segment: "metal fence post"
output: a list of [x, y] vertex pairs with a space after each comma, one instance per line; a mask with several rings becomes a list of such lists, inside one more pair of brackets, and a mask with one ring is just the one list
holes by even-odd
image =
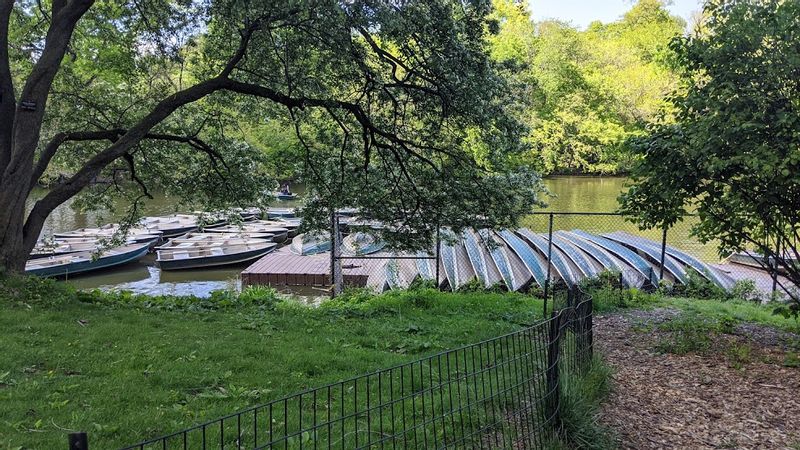
[[437, 222], [436, 239], [436, 265], [435, 269], [436, 277], [436, 289], [439, 289], [441, 285], [440, 280], [440, 261], [441, 241], [440, 230], [441, 228]]
[[552, 423], [553, 429], [558, 430], [560, 422], [559, 417], [560, 400], [559, 377], [559, 357], [561, 330], [561, 311], [552, 310], [551, 315], [551, 319], [549, 324], [548, 335], [546, 378], [545, 420]]
[[544, 291], [543, 317], [546, 317], [547, 313], [547, 302], [550, 289], [551, 266], [552, 246], [553, 222], [554, 216], [552, 212], [549, 215], [548, 239], [547, 268], [547, 274], [545, 282]]
[[331, 281], [332, 285], [331, 296], [334, 297], [342, 292], [343, 277], [340, 268], [340, 259], [339, 261], [340, 243], [338, 237], [339, 236], [338, 217], [334, 209], [331, 213]]
[[772, 285], [771, 292], [773, 299], [777, 290], [777, 284], [778, 272], [779, 268], [778, 259], [781, 254], [781, 241], [779, 236], [776, 240], [776, 251], [775, 256], [772, 263]]
[[77, 432], [75, 433], [70, 433], [68, 436], [69, 450], [88, 450], [88, 435], [84, 432]]
[[666, 225], [663, 227], [662, 238], [661, 253], [660, 260], [659, 281], [663, 279], [664, 273], [664, 268], [666, 252], [667, 232], [668, 229]]

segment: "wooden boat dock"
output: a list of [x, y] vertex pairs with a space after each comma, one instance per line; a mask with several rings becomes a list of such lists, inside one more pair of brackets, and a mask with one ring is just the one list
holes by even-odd
[[[253, 285], [296, 286], [331, 286], [330, 265], [330, 252], [307, 256], [302, 256], [292, 253], [287, 245], [258, 260], [245, 269], [241, 274], [242, 287]], [[370, 274], [382, 270], [385, 260], [375, 260], [362, 259], [344, 263], [342, 269], [344, 284], [348, 286], [365, 287]]]

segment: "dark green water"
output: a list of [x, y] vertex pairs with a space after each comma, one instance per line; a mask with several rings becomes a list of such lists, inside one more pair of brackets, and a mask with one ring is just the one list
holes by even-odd
[[[206, 296], [211, 290], [235, 288], [239, 285], [238, 276], [244, 266], [205, 270], [162, 272], [154, 265], [153, 257], [149, 256], [137, 263], [77, 277], [71, 280], [78, 288], [125, 289], [143, 293]], [[546, 211], [588, 212], [614, 212], [617, 208], [617, 197], [624, 187], [624, 178], [612, 177], [554, 177], [544, 181], [553, 196], [547, 199], [548, 205]], [[624, 230], [661, 241], [661, 230], [641, 231], [618, 216], [590, 216], [554, 215], [554, 229], [570, 230], [577, 228], [596, 233]], [[44, 234], [107, 223], [116, 220], [124, 211], [124, 205], [119, 205], [117, 214], [106, 212], [78, 213], [67, 204], [57, 209], [48, 219]], [[710, 261], [718, 260], [713, 248], [688, 237], [690, 223], [683, 223], [670, 232], [668, 236], [669, 243]], [[175, 212], [176, 200], [161, 195], [144, 205], [144, 215], [161, 215]], [[547, 232], [549, 215], [528, 215], [521, 224], [537, 232]], [[276, 202], [276, 206], [292, 206], [293, 202]], [[302, 192], [302, 187], [293, 187], [297, 192]], [[42, 195], [43, 191], [36, 193]]]

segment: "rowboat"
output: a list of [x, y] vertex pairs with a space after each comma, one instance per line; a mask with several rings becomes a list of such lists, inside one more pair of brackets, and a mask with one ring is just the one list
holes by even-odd
[[45, 242], [39, 241], [29, 255], [32, 260], [33, 259], [55, 256], [81, 252], [92, 252], [97, 250], [100, 244], [97, 239], [83, 241], [81, 242], [63, 242], [59, 241]]
[[162, 270], [176, 270], [223, 266], [242, 263], [260, 258], [274, 250], [277, 244], [261, 239], [231, 239], [226, 240], [187, 242], [173, 243], [173, 245], [160, 247], [157, 251], [156, 262]]
[[266, 212], [267, 218], [271, 219], [286, 218], [296, 218], [296, 208], [279, 208], [269, 207]]
[[506, 243], [490, 230], [482, 229], [479, 233], [490, 255], [502, 277], [508, 291], [519, 291], [528, 287], [533, 279], [531, 274], [517, 255], [513, 253]]
[[[661, 252], [660, 244], [640, 237], [621, 232], [607, 233], [602, 236], [620, 243], [644, 255], [656, 264], [660, 264]], [[684, 267], [672, 258], [669, 254], [664, 254], [664, 268], [668, 274], [670, 274], [679, 282], [685, 284], [687, 281], [687, 275]]]
[[623, 261], [607, 251], [602, 247], [595, 244], [576, 235], [566, 231], [559, 230], [553, 234], [567, 241], [575, 246], [591, 257], [602, 266], [604, 270], [614, 273], [619, 273], [622, 277], [622, 281], [626, 286], [640, 288], [646, 279], [645, 277], [639, 274], [639, 272], [632, 268]]
[[470, 262], [477, 277], [485, 287], [490, 288], [502, 282], [503, 278], [494, 261], [488, 251], [482, 243], [482, 238], [476, 234], [473, 230], [465, 230], [462, 235], [463, 242]]
[[232, 211], [234, 213], [238, 213], [242, 220], [246, 221], [255, 220], [259, 219], [262, 214], [262, 210], [257, 207], [249, 207], [245, 208], [233, 208]]
[[[31, 252], [29, 257], [32, 259], [63, 255], [81, 252], [96, 252], [107, 248], [111, 248], [113, 244], [109, 238], [67, 238], [50, 241], [39, 241]], [[137, 240], [127, 239], [124, 244], [133, 244], [146, 243], [151, 249], [161, 237], [154, 235], [148, 235], [150, 240], [143, 240], [141, 234]]]
[[554, 234], [553, 237], [553, 244], [567, 256], [578, 269], [584, 277], [595, 278], [599, 275], [600, 271], [593, 260], [578, 248], [568, 241]]
[[285, 193], [277, 191], [272, 193], [273, 196], [278, 200], [285, 201], [294, 200], [298, 198], [297, 194], [293, 193]]
[[550, 263], [556, 270], [563, 281], [569, 286], [573, 286], [579, 282], [579, 277], [564, 254], [556, 246], [550, 246], [547, 240], [543, 237], [532, 232], [526, 228], [522, 228], [517, 231], [517, 234], [524, 238], [529, 243], [540, 252], [541, 255], [546, 258], [549, 254]]
[[[671, 246], [668, 245], [664, 247], [667, 254], [681, 263], [693, 269], [702, 276], [723, 288], [730, 289], [735, 285], [735, 281], [730, 277], [726, 275], [719, 270], [709, 265], [690, 255]], [[660, 246], [662, 245], [655, 241], [640, 237], [627, 234], [620, 231], [612, 234], [621, 237], [628, 236], [636, 241], [637, 245], [648, 246], [655, 249], [660, 252]]]
[[588, 233], [581, 230], [573, 230], [572, 233], [601, 247], [623, 260], [626, 264], [633, 268], [637, 271], [654, 286], [658, 286], [659, 282], [659, 278], [654, 269], [647, 261], [635, 252], [616, 242], [606, 238]]
[[[768, 270], [772, 267], [776, 267], [779, 272], [784, 272], [786, 269], [776, 264], [775, 257], [767, 257], [760, 253], [749, 250], [739, 252], [735, 252], [729, 255], [725, 260], [725, 262], [747, 266], [762, 270]], [[787, 264], [796, 266], [797, 267], [800, 263], [797, 258], [792, 257], [788, 253], [784, 253], [783, 258], [782, 258]]]
[[508, 245], [512, 251], [522, 262], [531, 274], [538, 285], [543, 288], [546, 283], [547, 276], [546, 272], [547, 262], [541, 257], [527, 244], [518, 236], [509, 230], [501, 230], [498, 234]]
[[156, 250], [162, 250], [172, 248], [179, 244], [192, 243], [196, 243], [202, 245], [207, 245], [208, 243], [224, 241], [246, 241], [248, 240], [261, 239], [271, 243], [273, 235], [268, 233], [232, 233], [210, 232], [192, 232], [181, 236], [171, 239], [166, 243], [160, 246], [156, 247]]
[[348, 235], [342, 239], [341, 246], [341, 254], [344, 256], [357, 256], [366, 255], [378, 252], [385, 247], [385, 243], [372, 234], [363, 232], [356, 232]]
[[302, 219], [298, 218], [282, 218], [284, 219], [268, 220], [258, 220], [248, 223], [248, 225], [258, 225], [266, 227], [281, 228], [288, 230], [288, 238], [292, 238], [297, 235], [299, 229], [302, 224]]
[[[419, 272], [416, 265], [415, 260], [403, 258], [401, 259], [390, 259], [384, 267], [387, 283], [391, 289], [398, 290], [407, 289], [414, 281], [419, 276]], [[396, 253], [392, 256], [398, 256]], [[402, 254], [399, 256], [407, 256]]]
[[311, 255], [331, 250], [331, 242], [330, 233], [325, 231], [316, 231], [297, 235], [292, 239], [290, 247], [291, 252], [298, 255]]
[[197, 217], [189, 215], [171, 215], [173, 216], [160, 217], [156, 216], [146, 217], [142, 218], [139, 222], [141, 226], [149, 231], [155, 230], [161, 232], [164, 239], [175, 237], [193, 231], [197, 230], [199, 226]]
[[442, 242], [441, 247], [441, 256], [444, 270], [451, 290], [455, 291], [475, 279], [476, 275], [470, 263], [464, 244], [460, 238], [453, 235], [448, 230], [445, 234], [450, 234], [449, 238]]
[[209, 233], [251, 233], [272, 234], [272, 242], [281, 243], [287, 240], [289, 233], [289, 229], [282, 227], [275, 226], [273, 221], [265, 221], [258, 220], [235, 225], [229, 225], [206, 230], [205, 231]]
[[[73, 240], [89, 240], [112, 239], [119, 233], [121, 237], [120, 224], [112, 223], [100, 227], [88, 228], [82, 228], [66, 232], [54, 233], [53, 236], [54, 240], [62, 241]], [[147, 229], [140, 227], [131, 227], [127, 232], [125, 236], [126, 241], [137, 243], [151, 242], [161, 238], [163, 234], [161, 231]]]
[[26, 274], [47, 277], [54, 277], [72, 275], [126, 264], [138, 260], [147, 254], [149, 250], [149, 243], [140, 243], [121, 246], [99, 252], [81, 252], [29, 260], [26, 264]]

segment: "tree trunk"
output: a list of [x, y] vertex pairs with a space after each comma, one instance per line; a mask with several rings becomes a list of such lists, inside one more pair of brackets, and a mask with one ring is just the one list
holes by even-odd
[[41, 225], [36, 232], [36, 236], [26, 236], [25, 229], [25, 202], [27, 198], [27, 177], [25, 182], [14, 182], [5, 181], [0, 188], [0, 272], [17, 273], [24, 272], [25, 264], [41, 230]]

